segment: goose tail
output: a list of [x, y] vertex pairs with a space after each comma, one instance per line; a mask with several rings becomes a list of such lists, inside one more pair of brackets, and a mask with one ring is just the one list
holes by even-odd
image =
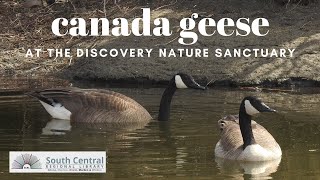
[[70, 120], [71, 114], [71, 112], [67, 109], [59, 102], [51, 98], [45, 96], [40, 93], [42, 92], [36, 91], [26, 92], [25, 94], [31, 97], [33, 97], [39, 100], [40, 102], [46, 110], [53, 118], [66, 120]]

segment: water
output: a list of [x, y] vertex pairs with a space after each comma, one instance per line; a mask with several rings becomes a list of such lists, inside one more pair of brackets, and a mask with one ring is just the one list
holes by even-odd
[[[283, 93], [279, 92], [267, 93], [230, 90], [223, 89], [219, 90], [211, 89], [207, 91], [185, 90], [179, 90], [174, 97], [172, 104], [171, 120], [167, 122], [153, 122], [127, 127], [115, 127], [96, 125], [76, 125], [71, 128], [68, 121], [53, 121], [38, 102], [25, 96], [0, 96], [0, 169], [1, 179], [24, 179], [28, 177], [35, 179], [96, 179], [119, 178], [143, 178], [147, 179], [164, 178], [191, 179], [189, 178], [240, 179], [320, 179], [320, 93]], [[216, 126], [218, 119], [228, 114], [237, 114], [240, 100], [247, 95], [256, 95], [262, 98], [266, 104], [280, 112], [276, 114], [262, 114], [254, 119], [265, 127], [275, 138], [283, 150], [282, 162], [252, 163], [219, 160], [214, 158], [214, 148], [219, 138], [219, 132]], [[55, 151], [106, 150], [108, 155], [107, 174], [8, 174], [8, 152], [17, 150], [44, 151], [44, 150]], [[164, 89], [158, 88], [145, 89], [127, 88], [112, 88], [112, 90], [125, 94], [141, 103], [152, 114], [156, 118], [161, 94]], [[52, 132], [53, 128], [58, 130]]]

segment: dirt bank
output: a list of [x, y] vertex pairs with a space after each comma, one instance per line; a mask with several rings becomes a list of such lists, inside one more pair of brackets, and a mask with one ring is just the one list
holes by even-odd
[[[270, 23], [269, 34], [264, 37], [251, 36], [243, 37], [225, 37], [217, 35], [209, 37], [201, 37], [192, 48], [208, 49], [212, 51], [218, 48], [225, 49], [265, 48], [272, 49], [288, 48], [296, 50], [293, 58], [257, 58], [251, 57], [229, 58], [219, 58], [212, 56], [208, 58], [192, 58], [180, 57], [160, 58], [155, 55], [150, 58], [125, 58], [121, 57], [109, 58], [51, 59], [46, 56], [42, 59], [26, 60], [22, 57], [17, 58], [31, 45], [23, 42], [19, 53], [12, 55], [18, 61], [28, 61], [29, 68], [16, 68], [16, 66], [6, 66], [2, 65], [0, 73], [7, 76], [29, 76], [42, 74], [76, 80], [140, 81], [157, 82], [165, 81], [175, 73], [180, 72], [187, 72], [205, 81], [213, 79], [216, 84], [230, 85], [272, 84], [279, 84], [304, 81], [311, 85], [319, 85], [320, 79], [320, 3], [312, 3], [306, 6], [294, 4], [281, 5], [268, 1], [254, 1], [246, 2], [234, 0], [204, 0], [193, 0], [189, 1], [165, 1], [166, 5], [161, 1], [155, 1], [143, 6], [136, 6], [126, 3], [116, 5], [117, 11], [111, 3], [109, 17], [117, 17], [121, 15], [130, 18], [141, 15], [141, 7], [152, 7], [152, 18], [161, 17], [169, 18], [175, 34], [166, 38], [147, 37], [103, 38], [82, 38], [70, 39], [70, 37], [56, 40], [49, 32], [43, 34], [49, 43], [42, 42], [41, 46], [48, 48], [66, 47], [97, 48], [152, 48], [155, 54], [159, 48], [177, 49], [182, 47], [175, 38], [179, 36], [179, 21], [184, 17], [189, 17], [195, 11], [206, 17], [211, 17], [217, 20], [224, 17], [229, 17], [235, 19], [242, 17], [256, 18], [261, 17], [267, 18]], [[96, 10], [92, 17], [103, 17], [105, 13]], [[70, 11], [76, 10], [82, 11], [76, 5], [68, 7]], [[58, 61], [59, 66], [49, 66]], [[48, 19], [52, 19], [58, 15], [54, 14]], [[3, 60], [9, 56], [2, 56]], [[79, 11], [78, 17], [82, 15]]]

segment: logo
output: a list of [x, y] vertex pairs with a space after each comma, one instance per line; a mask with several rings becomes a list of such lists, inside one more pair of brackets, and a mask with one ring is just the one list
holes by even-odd
[[36, 158], [38, 157], [31, 154], [25, 153], [27, 154], [22, 154], [16, 157], [13, 163], [12, 164], [12, 169], [41, 169], [41, 166], [40, 159]]
[[104, 151], [42, 151], [11, 151], [9, 154], [9, 172], [12, 173], [106, 173], [106, 163], [107, 165], [106, 152]]

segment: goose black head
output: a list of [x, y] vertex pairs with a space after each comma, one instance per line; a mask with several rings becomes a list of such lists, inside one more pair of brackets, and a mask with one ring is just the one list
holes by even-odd
[[252, 96], [248, 96], [243, 99], [242, 104], [245, 110], [246, 114], [247, 114], [251, 116], [257, 114], [261, 112], [276, 112], [276, 110], [272, 109], [257, 98]]
[[192, 76], [191, 76], [183, 73], [179, 73], [175, 75], [172, 80], [174, 80], [174, 85], [175, 83], [176, 88], [180, 89], [187, 88], [198, 89], [205, 90], [208, 88], [203, 86], [202, 86], [197, 83]]

